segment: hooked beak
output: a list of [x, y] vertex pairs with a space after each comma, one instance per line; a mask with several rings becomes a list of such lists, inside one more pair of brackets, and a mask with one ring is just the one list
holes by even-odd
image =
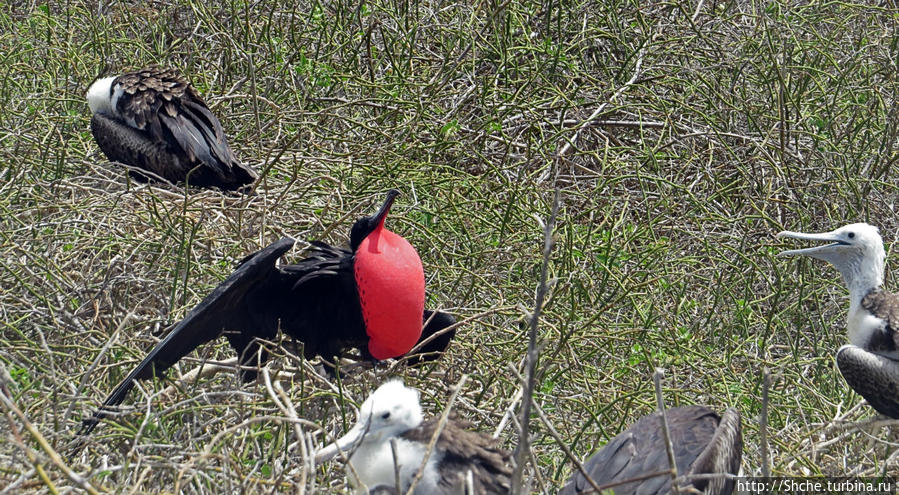
[[314, 460], [315, 465], [321, 464], [335, 457], [341, 452], [348, 453], [357, 447], [361, 442], [366, 432], [366, 428], [358, 423], [343, 436], [338, 439], [334, 442], [324, 447], [316, 452]]
[[823, 253], [829, 252], [833, 247], [850, 244], [841, 239], [838, 235], [833, 232], [823, 233], [807, 233], [787, 231], [782, 231], [775, 236], [778, 238], [789, 238], [801, 240], [820, 242], [829, 242], [830, 244], [801, 249], [781, 251], [777, 256], [787, 256], [804, 255], [813, 257], [817, 257]]
[[374, 225], [383, 225], [384, 222], [394, 202], [395, 198], [399, 196], [401, 192], [396, 189], [392, 189], [387, 192], [387, 197], [385, 201], [381, 207], [374, 216]]
[[350, 241], [350, 246], [354, 253], [364, 239], [377, 230], [384, 228], [384, 223], [396, 197], [401, 194], [397, 189], [392, 189], [387, 192], [387, 198], [377, 212], [373, 215], [361, 218], [354, 223], [351, 230]]

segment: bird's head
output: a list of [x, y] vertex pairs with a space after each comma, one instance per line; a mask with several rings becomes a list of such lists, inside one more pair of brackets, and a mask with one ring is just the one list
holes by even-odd
[[420, 425], [423, 419], [423, 415], [419, 400], [419, 392], [412, 388], [406, 387], [401, 380], [397, 379], [384, 383], [364, 401], [360, 408], [357, 422], [346, 434], [331, 444], [319, 450], [315, 455], [316, 465], [334, 457], [340, 452], [349, 452], [363, 444], [375, 444], [386, 441]]
[[114, 113], [114, 100], [121, 94], [121, 90], [113, 91], [112, 86], [116, 78], [114, 75], [96, 80], [88, 89], [86, 96], [90, 109], [93, 114], [100, 113], [110, 114]]
[[390, 190], [384, 203], [374, 215], [362, 218], [354, 223], [351, 232], [350, 246], [354, 253], [354, 274], [367, 335], [369, 339], [368, 351], [377, 360], [397, 357], [406, 353], [415, 345], [421, 335], [424, 304], [424, 275], [421, 260], [415, 248], [402, 237], [386, 229], [383, 224], [399, 191]]
[[824, 242], [829, 244], [801, 249], [783, 251], [778, 255], [783, 256], [803, 255], [829, 262], [839, 270], [846, 284], [851, 290], [856, 289], [865, 291], [878, 287], [882, 284], [885, 253], [882, 240], [877, 227], [864, 223], [853, 223], [826, 233], [808, 233], [784, 231], [777, 234], [778, 238], [790, 238], [809, 241]]

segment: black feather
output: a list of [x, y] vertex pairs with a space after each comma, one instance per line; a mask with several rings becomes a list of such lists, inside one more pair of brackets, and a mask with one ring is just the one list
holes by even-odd
[[114, 80], [110, 90], [119, 87], [122, 91], [114, 112], [96, 114], [92, 117], [91, 130], [102, 151], [109, 159], [136, 168], [135, 176], [142, 180], [162, 180], [174, 183], [185, 182], [202, 187], [215, 187], [225, 190], [240, 190], [253, 183], [257, 176], [253, 169], [239, 162], [230, 148], [220, 122], [191, 85], [173, 71], [156, 67], [121, 75]]

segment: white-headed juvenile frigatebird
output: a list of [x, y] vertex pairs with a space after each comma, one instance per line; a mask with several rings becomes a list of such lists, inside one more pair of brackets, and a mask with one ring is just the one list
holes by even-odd
[[[498, 441], [486, 435], [471, 431], [455, 419], [449, 418], [437, 438], [426, 464], [422, 465], [429, 445], [438, 429], [440, 417], [424, 421], [418, 390], [404, 386], [401, 380], [390, 380], [379, 387], [361, 404], [357, 423], [342, 437], [315, 453], [315, 463], [326, 462], [344, 451], [352, 467], [348, 473], [359, 493], [396, 493], [395, 487], [398, 481], [403, 494], [409, 489], [417, 472], [422, 469], [421, 477], [414, 491], [414, 495], [445, 495], [466, 493], [465, 484], [470, 484], [477, 495], [507, 495], [511, 488], [512, 454], [501, 447]], [[394, 459], [391, 443], [396, 440], [396, 455]]]
[[[236, 270], [182, 320], [113, 391], [94, 415], [85, 420], [80, 433], [87, 434], [122, 401], [136, 380], [158, 376], [195, 348], [224, 334], [244, 365], [251, 366], [266, 361], [267, 352], [256, 339], [275, 339], [279, 328], [303, 344], [305, 358], [336, 358], [349, 348], [360, 348], [364, 358], [379, 360], [398, 357], [410, 351], [415, 345], [442, 331], [418, 350], [422, 354], [410, 357], [411, 365], [435, 358], [445, 349], [455, 332], [451, 326], [456, 322], [450, 314], [424, 310], [424, 277], [421, 261], [414, 247], [402, 237], [386, 229], [384, 223], [398, 191], [390, 190], [384, 204], [374, 215], [361, 218], [352, 226], [349, 249], [333, 247], [321, 242], [313, 242], [307, 257], [295, 264], [277, 266], [275, 262], [295, 244], [291, 238], [282, 239], [243, 259]], [[254, 379], [255, 371], [244, 371], [244, 379]]]
[[160, 179], [173, 183], [186, 182], [199, 187], [215, 187], [225, 190], [238, 190], [253, 183], [258, 175], [252, 168], [239, 162], [230, 148], [220, 122], [190, 83], [173, 70], [154, 66], [137, 71], [100, 79], [91, 85], [86, 95], [92, 114], [91, 131], [100, 148], [109, 159], [132, 167], [131, 176], [139, 180]]
[[899, 295], [886, 291], [883, 287], [886, 254], [878, 228], [866, 223], [854, 223], [826, 233], [779, 232], [776, 237], [827, 243], [819, 246], [780, 252], [781, 256], [803, 255], [829, 262], [839, 270], [849, 291], [850, 304], [847, 319], [849, 344], [840, 347], [836, 354], [838, 368], [850, 387], [864, 397], [875, 410], [892, 418], [899, 418]]

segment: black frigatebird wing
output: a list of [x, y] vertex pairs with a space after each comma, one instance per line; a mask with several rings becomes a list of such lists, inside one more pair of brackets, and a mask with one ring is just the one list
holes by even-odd
[[[381, 208], [374, 215], [358, 219], [352, 226], [349, 250], [313, 240], [305, 258], [294, 264], [275, 266], [277, 259], [294, 245], [293, 239], [283, 239], [244, 259], [237, 269], [178, 324], [113, 392], [94, 416], [85, 422], [81, 433], [89, 433], [98, 421], [109, 414], [108, 409], [121, 403], [136, 379], [148, 378], [161, 373], [199, 345], [224, 334], [238, 354], [241, 364], [248, 365], [258, 354], [260, 364], [268, 358], [258, 339], [273, 339], [280, 330], [302, 343], [305, 358], [338, 358], [348, 348], [359, 348], [364, 358], [375, 359], [395, 358], [404, 355], [418, 342], [426, 354], [412, 359], [412, 364], [437, 358], [454, 335], [453, 317], [445, 313], [424, 310], [424, 277], [421, 261], [414, 247], [400, 236], [386, 229], [383, 223], [399, 191], [391, 190]], [[252, 379], [256, 372], [244, 370], [243, 379]]]
[[[84, 420], [79, 435], [89, 434], [102, 419], [109, 415], [111, 409], [121, 404], [137, 379], [145, 379], [160, 375], [180, 359], [201, 345], [222, 335], [225, 330], [243, 330], [254, 309], [247, 307], [249, 301], [244, 301], [250, 292], [269, 292], [258, 290], [265, 284], [275, 283], [281, 278], [273, 275], [278, 271], [275, 261], [294, 246], [295, 241], [289, 237], [282, 239], [244, 258], [233, 273], [214, 290], [180, 322], [148, 354], [114, 390], [92, 417]], [[248, 338], [243, 332], [228, 336], [230, 343], [242, 354], [254, 337], [273, 338], [277, 331], [277, 321], [272, 328], [254, 328], [252, 336]]]

